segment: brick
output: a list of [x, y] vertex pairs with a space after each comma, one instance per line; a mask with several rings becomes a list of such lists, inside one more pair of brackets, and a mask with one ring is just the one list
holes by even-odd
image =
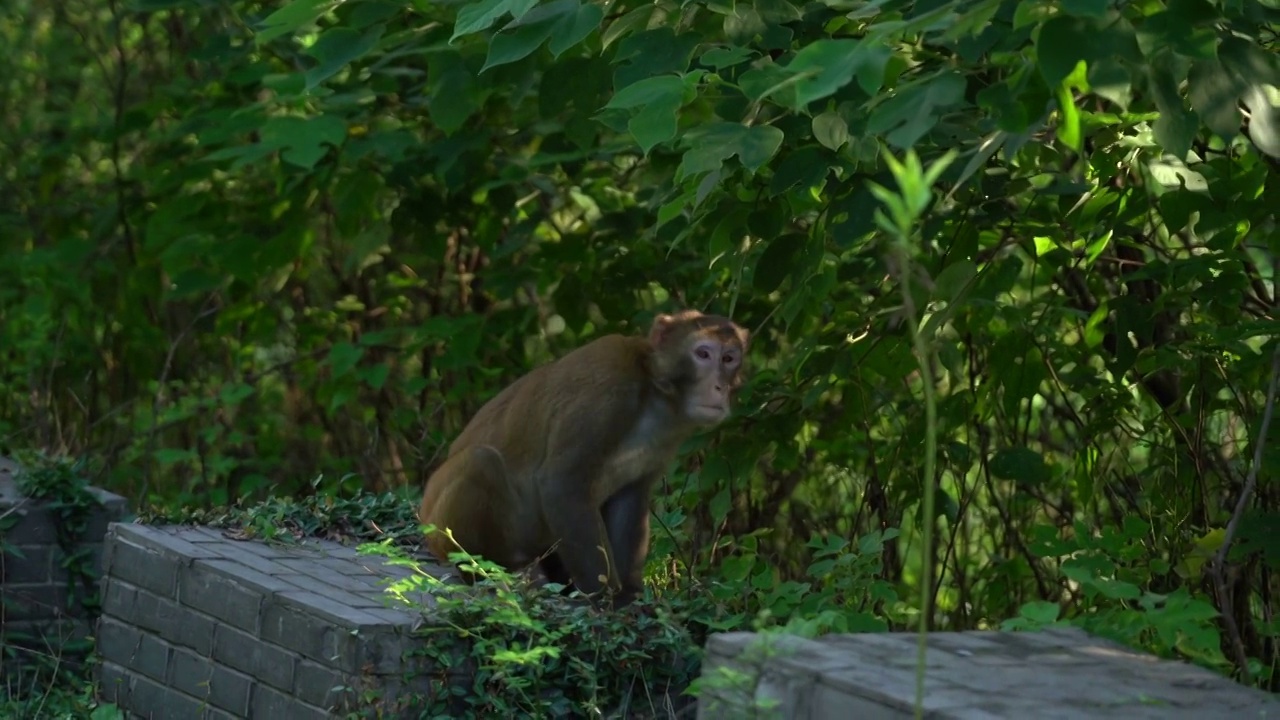
[[159, 681], [164, 681], [168, 662], [168, 646], [157, 648], [155, 642], [143, 644], [145, 633], [133, 626], [105, 616], [99, 620], [97, 631], [97, 651], [102, 658], [147, 675]]
[[14, 517], [18, 518], [17, 522], [5, 531], [6, 542], [15, 545], [53, 545], [57, 543], [56, 523], [55, 518], [46, 505], [37, 501], [25, 499], [14, 505], [11, 511]]
[[131, 685], [129, 678], [129, 674], [123, 666], [109, 660], [102, 660], [97, 667], [98, 694], [101, 700], [106, 703], [114, 703], [121, 706], [129, 706], [128, 698]]
[[120, 619], [151, 631], [177, 645], [189, 648], [199, 653], [207, 655], [212, 652], [215, 620], [193, 609], [185, 608], [170, 600], [160, 598], [151, 593], [114, 578], [108, 578], [103, 595], [103, 615]]
[[[331, 601], [359, 609], [384, 607], [385, 602], [342, 588], [344, 577], [335, 573], [328, 575], [323, 579], [308, 575], [298, 575], [290, 581], [299, 589], [313, 592]], [[368, 588], [356, 588], [361, 591]]]
[[62, 582], [24, 585], [0, 585], [0, 602], [3, 606], [6, 623], [12, 621], [43, 620], [51, 619], [62, 614], [66, 607], [66, 587]]
[[107, 563], [106, 571], [109, 575], [150, 591], [166, 598], [172, 598], [176, 595], [179, 560], [177, 556], [135, 543], [122, 536], [108, 539], [109, 550], [105, 559]]
[[135, 545], [159, 552], [182, 561], [189, 562], [195, 559], [212, 559], [219, 556], [206, 548], [182, 538], [181, 534], [190, 529], [179, 526], [158, 526], [129, 523], [121, 523], [112, 526], [113, 534], [118, 538]]
[[227, 544], [221, 545], [210, 544], [203, 545], [218, 553], [224, 559], [239, 564], [263, 574], [287, 581], [292, 574], [280, 572], [284, 569], [271, 559], [263, 557], [255, 553], [244, 550], [238, 545]]
[[345, 681], [342, 674], [328, 667], [309, 660], [302, 659], [298, 661], [295, 674], [294, 695], [303, 702], [327, 709], [333, 708], [348, 691], [347, 687], [352, 683]]
[[252, 708], [252, 716], [263, 718], [287, 718], [291, 720], [329, 720], [329, 714], [321, 709], [306, 704], [270, 688], [260, 686], [255, 689]]
[[260, 613], [265, 597], [263, 593], [247, 587], [219, 566], [225, 559], [214, 562], [203, 560], [189, 567], [184, 567], [180, 573], [178, 597], [180, 603], [200, 610], [215, 618], [252, 633], [257, 633]]
[[6, 584], [39, 584], [52, 582], [52, 562], [53, 546], [47, 545], [13, 546], [13, 551], [0, 554], [1, 580]]
[[253, 680], [249, 676], [213, 662], [210, 658], [200, 656], [187, 650], [175, 649], [171, 663], [169, 683], [172, 687], [192, 696], [206, 700], [212, 706], [242, 717], [247, 715]]
[[294, 666], [296, 657], [282, 648], [268, 643], [258, 638], [227, 626], [219, 626], [215, 633], [213, 657], [218, 662], [245, 673], [281, 690], [291, 691], [293, 684]]
[[135, 675], [130, 678], [132, 685], [128, 700], [129, 711], [150, 720], [190, 720], [201, 716], [203, 709], [203, 702], [140, 676]]
[[105, 537], [112, 523], [119, 522], [129, 516], [129, 504], [126, 498], [96, 487], [90, 487], [90, 492], [95, 495], [101, 505], [89, 519], [85, 530], [84, 537], [96, 542]]
[[170, 662], [168, 675], [165, 679], [170, 686], [183, 693], [199, 699], [207, 699], [211, 689], [210, 683], [215, 665], [211, 659], [182, 648], [174, 648]]
[[216, 559], [201, 560], [196, 564], [203, 568], [208, 568], [222, 573], [226, 576], [232, 578], [238, 583], [265, 596], [295, 589], [291, 584], [272, 575], [245, 566], [232, 559], [220, 557]]
[[[260, 630], [262, 639], [289, 649], [317, 662], [348, 672], [356, 672], [355, 653], [350, 651], [345, 659], [339, 647], [341, 633], [329, 622], [306, 611], [306, 607], [295, 603], [281, 603], [276, 599], [264, 608]], [[344, 647], [353, 648], [352, 643], [343, 643]]]

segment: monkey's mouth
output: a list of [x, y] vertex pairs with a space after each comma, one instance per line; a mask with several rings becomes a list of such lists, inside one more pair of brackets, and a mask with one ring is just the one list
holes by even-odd
[[697, 406], [698, 413], [702, 418], [710, 420], [717, 420], [721, 419], [728, 414], [728, 408], [721, 405], [713, 405], [701, 404]]

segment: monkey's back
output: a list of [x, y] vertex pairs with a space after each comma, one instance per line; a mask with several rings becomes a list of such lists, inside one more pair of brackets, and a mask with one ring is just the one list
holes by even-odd
[[[542, 430], [556, 427], [561, 433], [586, 431], [605, 442], [616, 441], [642, 404], [649, 389], [646, 370], [649, 346], [645, 339], [613, 334], [598, 338], [546, 364], [533, 369], [507, 386], [479, 409], [450, 446], [449, 457], [473, 445], [489, 445], [507, 448], [503, 455], [510, 473], [521, 476], [536, 472], [545, 463], [547, 446], [558, 446], [557, 437]], [[601, 406], [611, 408], [605, 412], [596, 411]], [[589, 404], [581, 401], [585, 397], [591, 399]], [[531, 425], [537, 432], [528, 432]]]

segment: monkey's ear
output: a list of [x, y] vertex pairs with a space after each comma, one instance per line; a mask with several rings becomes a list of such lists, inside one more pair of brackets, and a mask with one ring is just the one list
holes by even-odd
[[649, 342], [654, 348], [661, 347], [676, 320], [674, 316], [667, 314], [658, 314], [654, 320], [649, 335]]

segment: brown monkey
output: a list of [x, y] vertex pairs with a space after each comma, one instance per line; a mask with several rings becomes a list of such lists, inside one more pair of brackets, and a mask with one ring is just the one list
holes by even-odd
[[448, 528], [461, 548], [510, 569], [520, 569], [542, 558], [541, 566], [548, 579], [593, 594], [607, 588], [615, 593], [615, 605], [626, 605], [642, 591], [642, 575], [649, 544], [649, 507], [651, 487], [687, 437], [727, 419], [750, 334], [727, 318], [690, 310], [656, 318], [647, 337], [604, 336], [524, 375], [483, 405], [451, 446], [447, 458], [427, 481], [419, 513], [420, 521], [437, 529], [427, 536], [427, 547], [442, 561], [457, 549], [442, 532]]

